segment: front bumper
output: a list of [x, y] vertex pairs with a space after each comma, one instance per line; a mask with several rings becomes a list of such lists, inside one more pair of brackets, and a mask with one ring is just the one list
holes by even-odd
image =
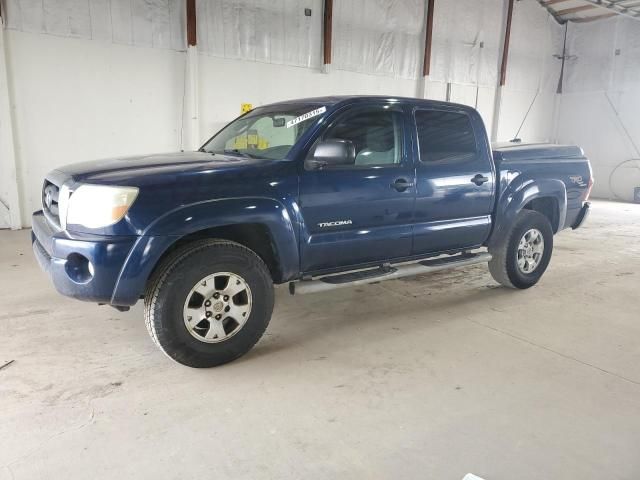
[[138, 237], [109, 237], [82, 234], [77, 235], [57, 230], [48, 223], [41, 210], [32, 216], [32, 244], [35, 256], [42, 269], [48, 273], [55, 287], [60, 294], [81, 300], [102, 303], [119, 304], [112, 302], [114, 290], [126, 260]]
[[575, 230], [581, 226], [587, 218], [589, 214], [590, 207], [590, 203], [589, 202], [585, 202], [580, 211], [574, 223], [571, 228]]

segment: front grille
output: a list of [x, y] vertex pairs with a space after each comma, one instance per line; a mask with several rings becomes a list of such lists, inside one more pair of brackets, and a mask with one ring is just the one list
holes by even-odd
[[42, 199], [43, 211], [47, 220], [59, 229], [60, 228], [59, 205], [59, 193], [60, 191], [59, 186], [47, 179], [44, 183], [42, 193]]

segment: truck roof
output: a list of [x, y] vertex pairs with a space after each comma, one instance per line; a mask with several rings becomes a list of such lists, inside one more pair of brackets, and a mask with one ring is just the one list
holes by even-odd
[[274, 102], [265, 106], [271, 106], [283, 104], [317, 104], [327, 106], [335, 106], [342, 103], [365, 103], [372, 100], [393, 100], [416, 105], [416, 106], [435, 107], [451, 106], [459, 108], [463, 110], [468, 110], [475, 111], [474, 108], [466, 105], [449, 102], [411, 97], [407, 97], [388, 95], [336, 95], [334, 96], [327, 96], [311, 97], [296, 99], [292, 99], [279, 102]]

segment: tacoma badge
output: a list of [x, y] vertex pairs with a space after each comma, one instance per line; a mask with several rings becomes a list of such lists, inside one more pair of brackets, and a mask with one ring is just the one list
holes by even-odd
[[321, 228], [339, 226], [346, 225], [350, 225], [352, 224], [352, 220], [348, 219], [350, 220], [340, 220], [328, 222], [321, 222], [317, 225]]

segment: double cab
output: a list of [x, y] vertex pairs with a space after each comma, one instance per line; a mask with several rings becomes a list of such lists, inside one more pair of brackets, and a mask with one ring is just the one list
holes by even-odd
[[484, 262], [495, 280], [506, 287], [525, 289], [539, 281], [550, 261], [555, 233], [580, 226], [588, 212], [592, 177], [590, 164], [578, 146], [512, 143], [492, 149], [479, 112], [467, 106], [421, 99], [369, 96], [305, 98], [262, 106], [244, 114], [219, 131], [197, 151], [142, 156], [78, 163], [53, 170], [44, 181], [42, 196], [43, 208], [32, 215], [32, 241], [35, 255], [61, 295], [125, 309], [143, 299], [146, 324], [153, 340], [171, 359], [191, 367], [209, 367], [229, 362], [250, 350], [267, 328], [274, 305], [274, 284], [288, 283], [291, 294], [311, 293]]

